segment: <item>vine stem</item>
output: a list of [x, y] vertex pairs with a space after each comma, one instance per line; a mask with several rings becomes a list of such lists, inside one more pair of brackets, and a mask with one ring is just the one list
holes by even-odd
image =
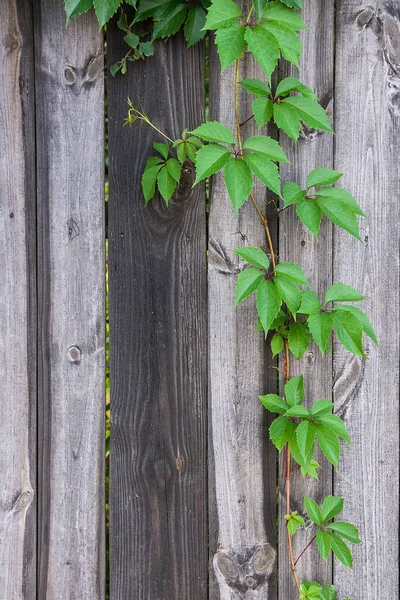
[[298, 557], [295, 561], [294, 563], [295, 567], [299, 561], [306, 551], [312, 544], [315, 540], [316, 539], [316, 535], [314, 535], [314, 536], [308, 544], [307, 544]]
[[[242, 155], [241, 124], [240, 124], [239, 101], [239, 85], [240, 63], [240, 58], [236, 59], [235, 72], [234, 104], [235, 112], [236, 135], [239, 151]], [[259, 207], [255, 197], [253, 191], [250, 191], [250, 197], [260, 219], [264, 227], [269, 247], [272, 265], [274, 272], [276, 268], [276, 259], [267, 218], [263, 214]], [[286, 471], [285, 475], [286, 483], [286, 513], [291, 514], [290, 502], [291, 480], [291, 455], [288, 443], [286, 446]], [[294, 558], [292, 537], [287, 527], [290, 564], [291, 571], [299, 594], [300, 596], [300, 585], [296, 569], [296, 564]], [[290, 376], [290, 357], [289, 353], [288, 340], [285, 338], [285, 382], [288, 383]], [[252, 14], [250, 10], [249, 16]]]

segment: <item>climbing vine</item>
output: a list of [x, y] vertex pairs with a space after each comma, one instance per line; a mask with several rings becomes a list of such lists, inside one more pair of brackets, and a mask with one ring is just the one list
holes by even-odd
[[[335, 412], [333, 403], [326, 399], [305, 399], [304, 376], [290, 377], [292, 357], [299, 360], [314, 342], [323, 356], [329, 350], [332, 334], [351, 353], [364, 358], [363, 334], [378, 344], [370, 319], [355, 303], [365, 300], [361, 293], [345, 283], [336, 283], [329, 287], [322, 299], [312, 290], [302, 269], [294, 263], [279, 261], [270, 231], [270, 221], [286, 210], [293, 210], [302, 223], [317, 239], [322, 219], [327, 219], [360, 241], [359, 219], [365, 216], [351, 193], [337, 185], [343, 174], [323, 166], [317, 166], [308, 174], [304, 190], [296, 181], [281, 185], [279, 164], [289, 161], [279, 142], [262, 133], [243, 139], [242, 126], [253, 118], [260, 129], [272, 120], [281, 132], [296, 142], [299, 138], [302, 124], [332, 133], [331, 124], [315, 93], [295, 77], [280, 78], [277, 68], [282, 58], [298, 66], [301, 53], [299, 31], [307, 28], [298, 11], [302, 6], [302, 0], [254, 0], [246, 16], [233, 0], [213, 0], [209, 6], [202, 4], [204, 15], [202, 31], [213, 30], [222, 70], [235, 63], [232, 91], [235, 114], [235, 126], [233, 132], [223, 123], [212, 121], [201, 124], [193, 131], [185, 130], [179, 139], [173, 140], [155, 126], [145, 112], [134, 107], [130, 99], [126, 124], [131, 125], [138, 120], [146, 122], [163, 141], [153, 142], [157, 155], [148, 158], [142, 178], [142, 188], [146, 205], [159, 192], [167, 205], [177, 188], [185, 161], [194, 162], [196, 169], [195, 184], [222, 171], [227, 191], [235, 214], [247, 202], [251, 202], [264, 228], [268, 245], [267, 253], [260, 247], [246, 246], [233, 251], [244, 261], [236, 282], [235, 305], [254, 297], [259, 321], [256, 328], [269, 340], [273, 356], [282, 357], [285, 393], [281, 396], [271, 393], [258, 397], [265, 409], [276, 415], [269, 430], [270, 439], [279, 452], [283, 453], [286, 507], [285, 519], [288, 539], [289, 562], [299, 599], [337, 600], [337, 590], [330, 583], [304, 580], [300, 574], [301, 558], [314, 543], [325, 562], [332, 552], [344, 566], [353, 568], [352, 545], [360, 543], [357, 526], [339, 518], [344, 506], [344, 498], [329, 495], [319, 505], [310, 497], [304, 497], [304, 509], [315, 528], [315, 535], [298, 556], [294, 556], [292, 536], [300, 536], [305, 523], [304, 517], [291, 509], [291, 481], [294, 462], [303, 476], [318, 479], [319, 464], [314, 455], [319, 447], [327, 462], [338, 467], [342, 442], [352, 444], [345, 424]], [[275, 214], [267, 215], [253, 191], [255, 177], [277, 197]], [[245, 54], [250, 54], [264, 73], [264, 79], [240, 79], [241, 61]], [[241, 115], [238, 97], [240, 87], [253, 96], [251, 116]], [[162, 12], [145, 12], [146, 2], [142, 2], [136, 14], [136, 23], [146, 16], [154, 19], [153, 39], [157, 39], [157, 14], [162, 19]], [[178, 28], [190, 15], [187, 6], [173, 26]], [[139, 39], [131, 38], [135, 50], [145, 53]], [[124, 21], [120, 27], [133, 36], [131, 25]], [[77, 6], [90, 8], [93, 0], [82, 1]]]

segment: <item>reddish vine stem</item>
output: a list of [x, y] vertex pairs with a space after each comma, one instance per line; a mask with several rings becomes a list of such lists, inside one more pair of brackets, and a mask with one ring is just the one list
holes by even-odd
[[295, 567], [303, 555], [312, 544], [315, 540], [316, 539], [316, 535], [314, 535], [314, 536], [308, 544], [307, 544], [298, 557], [295, 561], [294, 563]]
[[239, 124], [239, 127], [243, 127], [246, 124], [251, 120], [253, 119], [254, 115], [255, 114], [251, 114], [246, 120]]

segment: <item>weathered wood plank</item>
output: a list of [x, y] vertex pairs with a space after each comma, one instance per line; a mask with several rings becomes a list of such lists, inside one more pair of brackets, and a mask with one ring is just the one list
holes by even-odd
[[345, 498], [344, 518], [359, 525], [363, 544], [355, 549], [354, 573], [335, 563], [334, 578], [342, 596], [368, 600], [397, 598], [399, 588], [398, 576], [399, 402], [399, 268], [400, 104], [398, 91], [400, 84], [400, 17], [398, 1], [364, 3], [357, 0], [340, 1], [337, 6], [336, 116], [335, 168], [344, 172], [343, 185], [354, 194], [368, 218], [361, 223], [362, 244], [342, 232], [335, 231], [334, 248], [334, 278], [354, 286], [367, 297], [362, 307], [370, 316], [380, 342], [379, 352], [369, 340], [364, 344], [370, 360], [362, 360], [351, 355], [337, 343], [334, 350], [335, 396], [336, 411], [344, 418], [354, 444], [353, 448], [343, 447], [343, 457], [334, 478], [334, 492]]
[[[264, 344], [262, 334], [253, 332], [258, 322], [253, 298], [234, 308], [234, 292], [237, 274], [246, 265], [231, 250], [242, 246], [253, 245], [266, 247], [265, 231], [250, 200], [234, 217], [231, 202], [227, 194], [222, 174], [212, 179], [210, 198], [209, 242], [210, 419], [211, 449], [209, 489], [211, 494], [210, 523], [210, 598], [225, 600], [247, 599], [276, 598], [276, 577], [269, 578], [275, 562], [276, 484], [276, 469], [275, 454], [267, 442], [266, 413], [256, 397], [267, 390], [276, 392], [276, 371], [267, 367], [272, 362]], [[211, 119], [217, 119], [234, 130], [235, 122], [233, 94], [234, 86], [234, 65], [220, 75], [221, 68], [215, 49], [210, 60], [210, 103]], [[242, 61], [240, 79], [262, 76], [249, 55]], [[239, 102], [242, 122], [251, 114], [251, 96], [241, 92]], [[261, 208], [265, 209], [266, 198], [264, 186], [256, 185], [255, 193]], [[257, 131], [252, 122], [243, 128], [244, 139]], [[244, 14], [249, 5], [241, 2]]]
[[74, 19], [66, 29], [63, 3], [44, 0], [35, 4], [38, 153], [38, 258], [40, 332], [39, 337], [39, 477], [40, 495], [39, 518], [39, 598], [104, 599], [104, 455], [105, 351], [104, 327], [105, 313], [104, 240], [104, 143], [103, 44], [94, 13]]
[[0, 597], [16, 599], [36, 599], [36, 463], [36, 258], [35, 193], [34, 82], [32, 5], [30, 1], [4, 0], [0, 10], [0, 70], [2, 74], [2, 84], [0, 90], [0, 137], [1, 141], [0, 170], [0, 249], [1, 253], [0, 338], [1, 376], [0, 475], [1, 481], [0, 506]]
[[[171, 200], [168, 209], [160, 198], [145, 207], [141, 191], [140, 180], [147, 157], [155, 153], [151, 142], [163, 140], [143, 123], [136, 123], [132, 129], [122, 127], [127, 111], [127, 97], [144, 109], [154, 123], [171, 137], [178, 138], [185, 127], [194, 128], [204, 119], [204, 50], [201, 45], [186, 51], [183, 36], [178, 35], [166, 44], [158, 43], [154, 57], [129, 65], [128, 74], [108, 80], [110, 176], [109, 240], [111, 351], [111, 441], [110, 528], [111, 600], [132, 598], [147, 600], [188, 598], [202, 600], [207, 597], [206, 393], [207, 389], [206, 253], [205, 186], [199, 186], [192, 192], [193, 170], [186, 174], [178, 196]], [[111, 63], [121, 58], [125, 52], [122, 33], [114, 25], [107, 36]]]
[[[300, 79], [314, 90], [331, 118], [333, 111], [334, 3], [317, 0], [306, 0], [301, 17], [310, 29], [301, 34], [303, 46]], [[302, 267], [313, 290], [323, 299], [326, 290], [332, 282], [332, 226], [324, 218], [318, 240], [300, 222], [293, 207], [281, 215], [279, 233], [279, 248], [280, 260], [294, 262]], [[282, 185], [288, 181], [295, 181], [304, 187], [307, 174], [317, 166], [333, 168], [333, 137], [330, 133], [314, 130], [304, 126], [298, 145], [282, 134], [281, 141], [291, 164], [281, 164]], [[332, 354], [327, 354], [323, 358], [314, 343], [309, 350], [299, 362], [291, 355], [291, 376], [304, 374], [307, 406], [320, 398], [332, 399]], [[309, 496], [319, 502], [332, 492], [332, 468], [320, 453], [317, 458], [321, 466], [318, 482], [308, 477], [304, 479], [298, 470], [293, 473], [291, 488], [291, 509], [304, 514], [304, 496]], [[285, 479], [282, 475], [280, 479], [279, 580], [279, 599], [284, 600], [297, 598], [296, 588], [290, 569], [287, 542], [286, 522], [282, 516], [286, 514]], [[331, 563], [326, 564], [321, 559], [315, 544], [303, 556], [298, 565], [299, 577], [320, 581], [331, 581]], [[314, 535], [314, 527], [310, 524], [293, 538], [294, 552], [296, 558]], [[295, 68], [285, 64], [281, 75], [298, 75]], [[282, 456], [280, 471], [284, 473]]]

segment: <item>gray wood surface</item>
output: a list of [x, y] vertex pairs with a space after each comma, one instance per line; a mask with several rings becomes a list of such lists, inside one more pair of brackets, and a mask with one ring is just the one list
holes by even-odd
[[[275, 561], [276, 483], [276, 469], [275, 454], [267, 443], [266, 413], [256, 397], [267, 390], [276, 391], [276, 371], [268, 368], [272, 361], [266, 352], [262, 334], [254, 331], [257, 321], [254, 297], [234, 308], [234, 295], [236, 276], [246, 264], [231, 251], [242, 246], [254, 245], [266, 248], [264, 229], [250, 200], [234, 217], [232, 205], [225, 188], [222, 174], [212, 178], [210, 198], [209, 235], [209, 307], [210, 381], [210, 463], [209, 486], [211, 502], [210, 507], [210, 598], [223, 600], [276, 598], [275, 581], [270, 582], [269, 577]], [[219, 120], [234, 130], [234, 65], [220, 75], [219, 59], [214, 50], [211, 56], [210, 69], [210, 118]], [[251, 59], [247, 56], [241, 66], [240, 78], [261, 76]], [[251, 114], [251, 96], [241, 92], [239, 102], [242, 122]], [[256, 185], [255, 193], [261, 208], [265, 210], [266, 194], [263, 185]], [[249, 123], [242, 131], [244, 139], [255, 133], [254, 123]], [[249, 6], [241, 2], [244, 13]]]
[[0, 138], [1, 142], [0, 165], [0, 245], [1, 259], [0, 274], [2, 290], [0, 296], [0, 371], [1, 375], [0, 472], [0, 598], [17, 600], [36, 598], [36, 439], [35, 435], [36, 413], [36, 271], [35, 248], [35, 189], [34, 86], [32, 20], [31, 2], [27, 1], [5, 0], [0, 9], [0, 68], [2, 76], [0, 91]]
[[[295, 75], [316, 92], [322, 105], [326, 108], [331, 119], [333, 110], [334, 3], [317, 0], [305, 0], [301, 16], [310, 30], [301, 33], [303, 48], [300, 76], [297, 69], [285, 63], [282, 76]], [[323, 219], [318, 241], [300, 221], [293, 206], [281, 214], [279, 230], [279, 253], [281, 261], [294, 262], [302, 267], [313, 290], [323, 299], [326, 290], [332, 282], [332, 227], [327, 220]], [[297, 144], [281, 133], [281, 141], [291, 164], [281, 164], [282, 185], [288, 181], [295, 181], [303, 187], [308, 173], [317, 166], [333, 168], [333, 134], [304, 127]], [[291, 355], [291, 376], [303, 374], [306, 392], [306, 403], [309, 407], [316, 400], [322, 398], [332, 399], [332, 353], [326, 354], [322, 357], [316, 344], [312, 345], [300, 361]], [[318, 503], [324, 497], [332, 493], [332, 467], [320, 453], [316, 458], [322, 467], [319, 471], [319, 481], [309, 478], [303, 478], [299, 470], [293, 472], [291, 484], [291, 510], [296, 510], [307, 518], [304, 507], [304, 496], [313, 497]], [[283, 517], [286, 513], [284, 462], [282, 454], [280, 465], [281, 475], [280, 479], [279, 580], [279, 600], [287, 600], [297, 598], [296, 587], [290, 571], [286, 525]], [[325, 563], [320, 557], [314, 543], [297, 564], [299, 577], [323, 582], [331, 580], [331, 562]], [[306, 518], [307, 526], [293, 537], [294, 555], [296, 559], [315, 533], [313, 525]]]
[[[109, 240], [111, 349], [111, 527], [110, 532], [111, 600], [167, 600], [178, 599], [204, 600], [207, 596], [207, 484], [206, 455], [207, 330], [205, 185], [191, 190], [195, 172], [188, 165], [178, 193], [167, 206], [159, 197], [145, 207], [140, 184], [141, 175], [148, 156], [154, 154], [153, 141], [164, 141], [143, 123], [124, 128], [128, 94], [136, 106], [143, 108], [157, 126], [176, 139], [186, 127], [194, 129], [204, 118], [204, 48], [200, 45], [186, 51], [183, 36], [178, 35], [167, 43], [158, 43], [153, 58], [129, 64], [128, 74], [108, 80], [110, 176]], [[108, 35], [110, 64], [125, 55], [124, 34], [113, 26]]]
[[104, 237], [104, 145], [103, 40], [93, 13], [72, 20], [65, 28], [65, 13], [61, 2], [45, 0], [35, 3], [38, 178], [38, 263], [40, 328], [39, 335], [39, 430], [38, 437], [39, 459], [39, 550], [38, 598], [96, 600], [104, 597], [104, 458], [105, 350], [104, 325], [105, 318]]
[[400, 18], [398, 1], [375, 1], [368, 5], [354, 0], [350, 2], [339, 1], [337, 8], [336, 113], [335, 168], [344, 172], [343, 185], [354, 194], [369, 219], [361, 221], [361, 244], [343, 232], [334, 231], [334, 278], [355, 287], [367, 297], [362, 307], [370, 316], [380, 342], [379, 352], [368, 339], [364, 345], [369, 361], [353, 357], [337, 343], [334, 352], [335, 398], [336, 410], [345, 420], [355, 448], [344, 447], [339, 469], [334, 478], [334, 491], [345, 498], [344, 518], [359, 525], [363, 544], [355, 549], [354, 573], [335, 563], [334, 578], [342, 596], [366, 600], [387, 600], [398, 597], [399, 424], [399, 245], [400, 133]]

